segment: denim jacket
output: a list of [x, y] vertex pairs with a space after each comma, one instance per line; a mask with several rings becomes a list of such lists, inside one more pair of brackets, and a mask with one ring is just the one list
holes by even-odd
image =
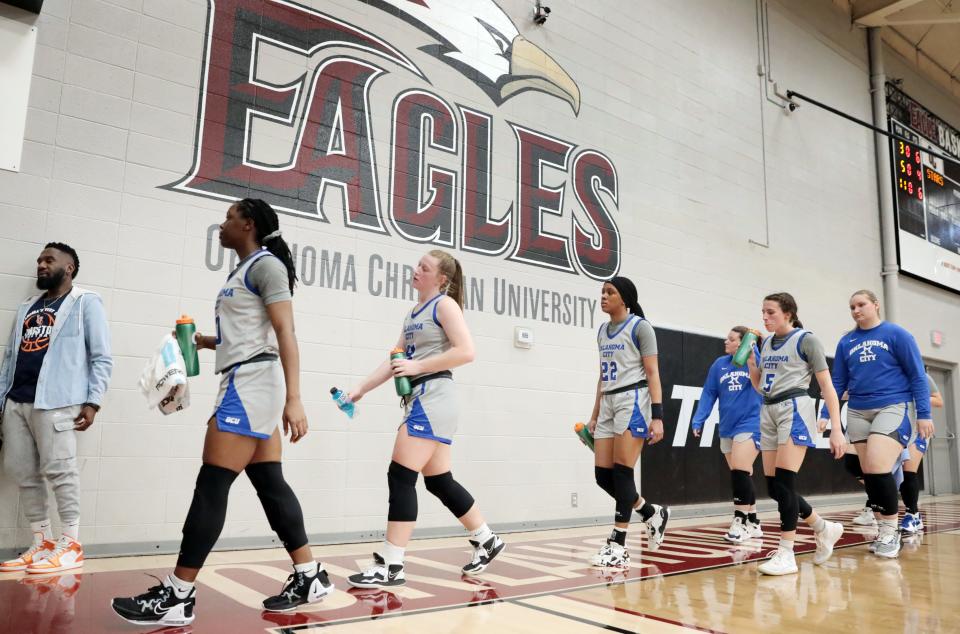
[[[34, 408], [45, 410], [90, 403], [100, 406], [109, 383], [113, 363], [110, 348], [110, 334], [101, 297], [97, 293], [74, 286], [60, 307], [50, 338], [49, 348], [43, 360], [38, 378]], [[7, 395], [12, 387], [21, 340], [23, 321], [29, 308], [40, 298], [39, 294], [26, 299], [19, 307], [0, 370], [0, 409], [4, 406]]]

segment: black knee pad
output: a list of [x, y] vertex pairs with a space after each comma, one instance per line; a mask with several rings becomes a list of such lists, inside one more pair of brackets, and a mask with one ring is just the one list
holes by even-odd
[[799, 504], [798, 497], [795, 492], [795, 485], [796, 473], [782, 468], [777, 468], [775, 472], [772, 497], [777, 500], [781, 526], [781, 531], [792, 531], [796, 529], [799, 512]]
[[206, 558], [218, 539], [224, 524], [230, 487], [239, 473], [225, 468], [203, 463], [198, 475], [192, 502], [182, 529], [183, 537], [177, 564], [184, 567], [198, 569], [202, 567]]
[[452, 473], [448, 472], [432, 476], [424, 476], [426, 489], [440, 500], [443, 504], [455, 517], [459, 518], [466, 514], [473, 506], [475, 501], [468, 491], [453, 478]]
[[418, 512], [416, 488], [418, 473], [392, 460], [389, 467], [387, 476], [389, 492], [388, 521], [416, 521]]
[[295, 494], [283, 477], [281, 462], [263, 462], [248, 465], [245, 471], [256, 491], [271, 528], [277, 534], [286, 550], [291, 552], [308, 544], [301, 506]]
[[918, 503], [920, 488], [919, 478], [916, 472], [903, 471], [904, 478], [899, 489], [905, 506], [908, 513], [915, 514], [918, 512]]
[[613, 469], [613, 473], [616, 508], [615, 521], [621, 523], [630, 521], [633, 508], [639, 497], [636, 487], [633, 468], [615, 462]]
[[595, 466], [595, 479], [598, 486], [612, 497], [616, 498], [614, 479], [614, 472], [612, 468]]
[[890, 472], [885, 474], [864, 474], [864, 480], [868, 495], [873, 506], [874, 510], [885, 516], [896, 515], [898, 511], [898, 499], [896, 483], [894, 477]]
[[731, 481], [733, 496], [733, 501], [735, 505], [750, 505], [755, 503], [755, 495], [752, 481], [749, 472], [735, 469], [731, 471]]
[[858, 480], [863, 479], [864, 475], [861, 466], [858, 455], [854, 454], [845, 454], [843, 459], [845, 470]]

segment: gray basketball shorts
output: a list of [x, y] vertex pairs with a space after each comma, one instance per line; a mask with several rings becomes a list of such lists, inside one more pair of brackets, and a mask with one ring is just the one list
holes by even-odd
[[455, 384], [451, 378], [439, 377], [423, 382], [415, 387], [412, 394], [404, 399], [404, 419], [402, 425], [406, 425], [408, 435], [433, 440], [447, 444], [452, 444], [452, 438], [457, 429], [458, 409]]
[[651, 437], [648, 425], [651, 418], [651, 400], [648, 388], [638, 388], [614, 394], [601, 394], [601, 401], [600, 412], [594, 434], [594, 438], [611, 438], [621, 435], [629, 429], [633, 437], [645, 439]]
[[222, 374], [214, 415], [219, 430], [262, 439], [269, 438], [281, 422], [286, 396], [285, 380], [280, 360], [273, 359], [268, 361], [253, 362], [240, 365]]
[[902, 446], [907, 447], [917, 436], [916, 412], [914, 402], [890, 404], [881, 408], [867, 409], [858, 409], [848, 408], [847, 415], [847, 433], [851, 443], [866, 442], [870, 434], [879, 434], [888, 436], [898, 441]]
[[723, 454], [728, 454], [732, 452], [733, 444], [752, 440], [754, 445], [757, 450], [761, 449], [760, 440], [760, 433], [746, 432], [736, 433], [733, 437], [720, 437], [720, 449]]
[[817, 432], [817, 420], [814, 400], [808, 396], [804, 395], [773, 404], [763, 404], [761, 408], [760, 426], [761, 436], [761, 449], [765, 451], [776, 450], [780, 445], [787, 444], [790, 440], [794, 445], [810, 447], [815, 447], [815, 436]]

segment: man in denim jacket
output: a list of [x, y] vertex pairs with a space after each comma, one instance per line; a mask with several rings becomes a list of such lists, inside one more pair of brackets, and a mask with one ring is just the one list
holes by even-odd
[[[49, 573], [83, 566], [83, 551], [78, 539], [80, 489], [76, 433], [92, 426], [109, 383], [112, 367], [108, 326], [100, 295], [72, 285], [79, 269], [79, 259], [75, 250], [66, 244], [50, 242], [37, 259], [37, 287], [46, 292], [28, 298], [19, 307], [0, 370], [0, 406], [3, 412], [3, 462], [5, 470], [19, 486], [21, 503], [34, 535], [33, 546], [15, 559], [0, 563], [0, 572], [24, 570], [29, 573]], [[53, 487], [64, 535], [54, 542], [47, 509], [47, 481]]]

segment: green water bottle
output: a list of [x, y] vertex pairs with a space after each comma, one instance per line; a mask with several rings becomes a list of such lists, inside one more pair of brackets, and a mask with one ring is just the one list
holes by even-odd
[[739, 367], [743, 367], [747, 362], [749, 355], [753, 353], [753, 347], [759, 339], [759, 333], [755, 330], [750, 330], [742, 336], [742, 340], [740, 345], [732, 359], [733, 364]]
[[[397, 395], [403, 397], [408, 396], [412, 393], [412, 389], [409, 377], [405, 376], [400, 376], [398, 377], [394, 377], [395, 387]], [[406, 357], [405, 351], [401, 348], [394, 348], [390, 354], [390, 359], [405, 359]]]
[[592, 451], [594, 451], [594, 438], [589, 429], [583, 422], [576, 423], [574, 428], [575, 432], [578, 436], [583, 444], [588, 447]]
[[176, 326], [175, 330], [178, 343], [183, 356], [188, 378], [199, 375], [199, 361], [195, 338], [196, 329], [194, 320], [190, 317], [186, 315], [182, 315], [176, 322]]

